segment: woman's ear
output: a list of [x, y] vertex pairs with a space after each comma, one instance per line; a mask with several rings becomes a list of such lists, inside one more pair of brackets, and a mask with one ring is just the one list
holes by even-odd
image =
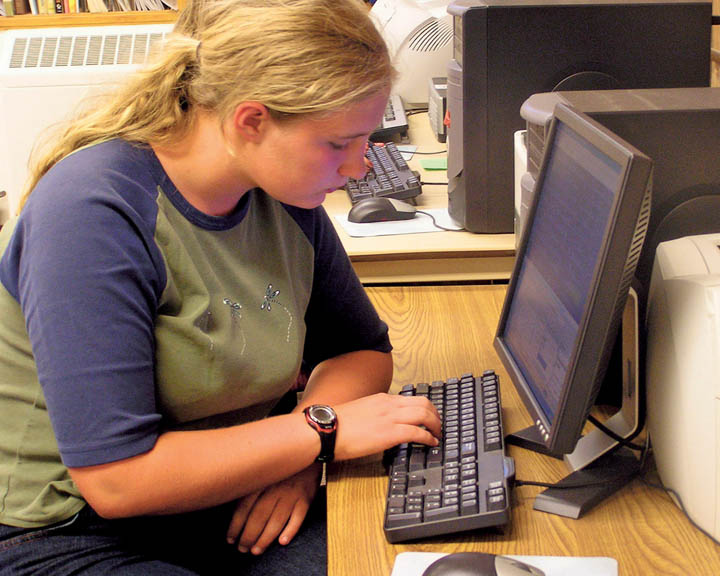
[[258, 141], [262, 136], [271, 120], [267, 107], [258, 101], [244, 101], [236, 107], [233, 117], [233, 126], [238, 136], [249, 141]]

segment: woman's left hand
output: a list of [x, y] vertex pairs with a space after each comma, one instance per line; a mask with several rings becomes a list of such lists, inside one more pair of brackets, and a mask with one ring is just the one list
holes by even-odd
[[317, 492], [323, 467], [316, 463], [294, 476], [260, 491], [239, 499], [227, 532], [228, 543], [236, 544], [241, 552], [250, 552], [256, 555], [261, 554], [276, 538], [281, 545], [287, 545], [297, 533]]

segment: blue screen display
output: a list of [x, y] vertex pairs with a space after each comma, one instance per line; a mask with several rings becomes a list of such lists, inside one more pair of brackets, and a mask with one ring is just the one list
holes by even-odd
[[599, 255], [603, 247], [611, 212], [614, 208], [616, 191], [620, 188], [621, 166], [562, 123], [558, 122], [544, 175], [535, 192], [539, 196], [524, 255], [518, 274], [504, 332], [505, 343], [536, 400], [551, 423], [559, 407], [571, 357], [576, 347], [586, 307], [590, 298]]

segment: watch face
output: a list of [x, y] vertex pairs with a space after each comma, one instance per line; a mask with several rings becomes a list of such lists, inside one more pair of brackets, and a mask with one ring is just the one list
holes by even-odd
[[336, 417], [334, 411], [328, 407], [324, 406], [313, 406], [311, 410], [311, 414], [314, 419], [321, 425], [327, 426], [331, 426], [334, 422]]

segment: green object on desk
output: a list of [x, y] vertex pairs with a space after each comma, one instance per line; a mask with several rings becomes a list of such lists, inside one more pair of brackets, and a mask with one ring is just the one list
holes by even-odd
[[428, 170], [447, 170], [447, 160], [446, 156], [441, 158], [426, 158], [421, 160], [420, 163], [423, 169]]

